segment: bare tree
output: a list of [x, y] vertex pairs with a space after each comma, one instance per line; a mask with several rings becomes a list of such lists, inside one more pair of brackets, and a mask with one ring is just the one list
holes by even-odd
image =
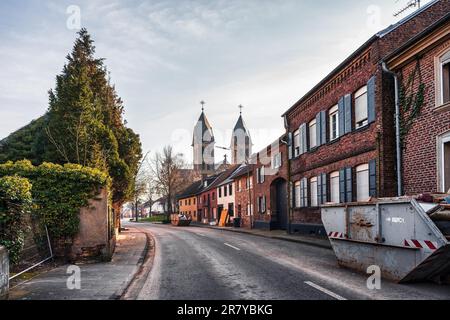
[[147, 191], [148, 175], [149, 177], [150, 172], [146, 165], [149, 152], [147, 152], [143, 159], [139, 162], [138, 169], [133, 179], [132, 191], [133, 199], [133, 209], [135, 216], [136, 223], [139, 221], [139, 205], [142, 198], [146, 193]]
[[162, 153], [156, 153], [152, 162], [152, 172], [155, 184], [155, 189], [162, 197], [166, 198], [167, 204], [167, 213], [170, 214], [174, 213], [175, 198], [177, 194], [185, 188], [186, 182], [183, 173], [186, 167], [186, 164], [183, 158], [183, 154], [175, 153], [171, 146], [166, 146]]

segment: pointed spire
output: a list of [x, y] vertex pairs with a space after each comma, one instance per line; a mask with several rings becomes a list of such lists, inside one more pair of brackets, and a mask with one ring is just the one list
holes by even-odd
[[202, 112], [204, 112], [204, 107], [206, 103], [202, 100], [200, 103], [202, 106]]

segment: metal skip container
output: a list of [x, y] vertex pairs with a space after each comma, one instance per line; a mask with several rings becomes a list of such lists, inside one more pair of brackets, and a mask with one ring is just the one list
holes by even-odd
[[374, 202], [364, 203], [336, 204], [324, 205], [322, 209], [322, 220], [337, 258], [339, 265], [366, 273], [370, 266], [379, 266], [383, 277], [402, 283], [408, 282], [429, 281], [441, 282], [444, 277], [450, 274], [450, 244], [448, 239], [432, 220], [429, 215], [437, 209], [439, 205], [420, 203], [413, 199], [380, 199]]

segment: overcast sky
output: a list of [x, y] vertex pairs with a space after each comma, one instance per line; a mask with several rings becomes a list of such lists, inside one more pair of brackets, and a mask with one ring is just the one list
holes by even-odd
[[55, 86], [55, 76], [60, 73], [76, 36], [73, 11], [68, 14], [68, 7], [75, 4], [80, 9], [81, 26], [88, 29], [96, 43], [98, 57], [104, 57], [119, 94], [125, 102], [127, 122], [140, 135], [145, 150], [158, 151], [165, 145], [172, 144], [190, 160], [192, 156], [190, 149], [192, 130], [201, 111], [200, 100], [206, 100], [206, 113], [215, 132], [218, 145], [228, 146], [232, 130], [239, 114], [238, 104], [244, 105], [244, 116], [255, 144], [253, 151], [258, 151], [281, 135], [284, 129], [281, 114], [373, 34], [399, 20], [391, 14], [410, 0], [335, 0], [260, 0], [148, 1], [138, 0], [124, 1], [88, 0], [84, 1], [2, 0], [0, 4], [0, 139], [43, 114], [47, 110], [48, 98], [47, 91]]

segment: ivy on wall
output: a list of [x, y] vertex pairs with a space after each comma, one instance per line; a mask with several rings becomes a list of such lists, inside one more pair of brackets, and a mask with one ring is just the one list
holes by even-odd
[[79, 213], [81, 208], [88, 206], [89, 200], [96, 196], [101, 188], [105, 187], [109, 188], [110, 182], [109, 176], [100, 170], [69, 164], [63, 166], [49, 163], [44, 163], [39, 166], [33, 166], [29, 160], [15, 162], [10, 162], [0, 165], [0, 177], [15, 175], [28, 179], [32, 185], [32, 196], [33, 200], [31, 212], [39, 218], [42, 223], [46, 225], [50, 234], [53, 239], [71, 239], [79, 232]]
[[420, 60], [418, 59], [415, 67], [409, 75], [407, 81], [402, 83], [400, 89], [400, 97], [401, 129], [401, 140], [404, 145], [405, 138], [410, 131], [415, 121], [421, 114], [424, 102], [424, 98], [426, 87], [422, 77], [421, 70]]
[[19, 255], [24, 245], [26, 226], [24, 222], [26, 213], [28, 214], [31, 207], [31, 188], [32, 188], [31, 184], [27, 179], [15, 176], [6, 176], [1, 178], [0, 179], [0, 245], [5, 246], [9, 253], [9, 258], [12, 263], [16, 263], [19, 257]]

